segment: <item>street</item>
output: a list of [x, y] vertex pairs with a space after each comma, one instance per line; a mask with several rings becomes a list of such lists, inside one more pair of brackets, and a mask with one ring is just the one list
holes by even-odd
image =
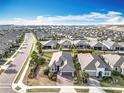
[[25, 43], [23, 46], [26, 46], [20, 50], [23, 52], [19, 52], [15, 58], [15, 59], [7, 69], [8, 70], [4, 70], [6, 71], [0, 75], [0, 93], [15, 93], [11, 87], [11, 85], [17, 74], [21, 67], [24, 63], [30, 52], [33, 42], [33, 38], [31, 33], [26, 33], [25, 36], [24, 44]]

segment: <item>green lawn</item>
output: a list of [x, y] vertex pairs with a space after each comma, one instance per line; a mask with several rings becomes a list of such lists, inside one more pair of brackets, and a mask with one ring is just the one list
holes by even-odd
[[44, 52], [43, 54], [43, 58], [45, 58], [46, 62], [49, 63], [51, 59], [53, 53], [51, 52]]
[[122, 91], [120, 90], [103, 90], [107, 93], [122, 93]]
[[89, 89], [84, 89], [80, 88], [76, 88], [74, 89], [78, 92], [76, 93], [80, 93], [84, 92], [89, 93]]
[[59, 92], [61, 90], [58, 88], [43, 88], [39, 89], [29, 89], [28, 88], [27, 93], [36, 92]]
[[[104, 79], [100, 81], [101, 86], [108, 87], [124, 87], [124, 78], [123, 78], [120, 76], [111, 76], [114, 78], [112, 79], [114, 80], [109, 79]], [[113, 80], [116, 82], [113, 83]]]
[[0, 60], [0, 65], [3, 65], [6, 61], [7, 60]]

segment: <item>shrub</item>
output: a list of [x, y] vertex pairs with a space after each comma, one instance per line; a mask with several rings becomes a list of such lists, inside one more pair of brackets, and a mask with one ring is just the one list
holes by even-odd
[[112, 75], [117, 76], [121, 75], [121, 73], [117, 71], [113, 70], [112, 73]]
[[80, 70], [80, 63], [78, 62], [75, 63], [75, 68], [78, 70]]
[[57, 79], [57, 75], [55, 74], [52, 78], [53, 81], [56, 81]]
[[55, 73], [51, 72], [49, 73], [48, 74], [48, 78], [51, 79], [53, 79], [51, 78], [55, 75], [53, 74]]
[[52, 72], [49, 72], [48, 74], [48, 78], [54, 81], [56, 81], [57, 78], [57, 74]]
[[94, 53], [94, 50], [78, 50], [78, 53]]
[[45, 69], [44, 70], [44, 75], [48, 75], [49, 71], [49, 69], [47, 68]]
[[36, 74], [36, 71], [38, 66], [39, 65], [35, 66], [30, 70], [30, 72], [28, 76], [30, 79], [35, 78]]

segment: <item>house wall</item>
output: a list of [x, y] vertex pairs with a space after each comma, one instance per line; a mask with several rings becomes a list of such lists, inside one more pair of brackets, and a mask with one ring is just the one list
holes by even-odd
[[85, 73], [86, 71], [89, 75], [90, 76], [96, 76], [96, 70], [85, 70]]
[[68, 71], [62, 71], [61, 70], [60, 75], [70, 75], [71, 73], [71, 76], [74, 76], [74, 72]]
[[105, 72], [105, 68], [97, 68], [96, 72], [96, 76], [99, 76], [99, 72], [102, 72], [102, 76], [106, 75], [104, 74]]
[[105, 71], [104, 76], [111, 76], [111, 71]]
[[111, 76], [111, 71], [105, 71], [105, 68], [97, 68], [96, 75], [97, 76], [99, 76], [99, 72], [102, 72], [102, 76]]
[[122, 68], [122, 73], [124, 76], [124, 68]]

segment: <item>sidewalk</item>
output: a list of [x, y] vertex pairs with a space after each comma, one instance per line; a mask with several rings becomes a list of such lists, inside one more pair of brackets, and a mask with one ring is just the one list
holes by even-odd
[[15, 57], [20, 50], [21, 52], [21, 49], [25, 41], [25, 37], [24, 40], [21, 44], [20, 46], [13, 55], [9, 58], [7, 60], [0, 68], [5, 70], [9, 67], [10, 63], [8, 62], [14, 61]]
[[58, 93], [77, 93], [75, 89], [73, 88], [68, 89], [64, 88], [61, 88], [60, 92]]

